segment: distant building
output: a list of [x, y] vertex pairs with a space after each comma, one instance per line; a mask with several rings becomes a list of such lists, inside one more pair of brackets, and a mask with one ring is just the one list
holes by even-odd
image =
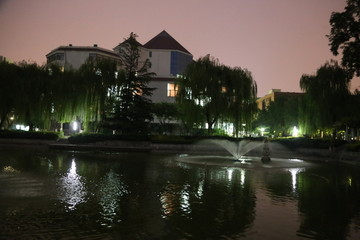
[[175, 97], [177, 93], [177, 89], [175, 87], [175, 78], [179, 75], [183, 74], [188, 64], [193, 61], [193, 55], [187, 50], [171, 36], [165, 31], [163, 31], [146, 43], [144, 46], [148, 51], [148, 57], [151, 63], [151, 67], [148, 71], [156, 73], [156, 77], [150, 82], [149, 87], [156, 88], [152, 98], [153, 102], [168, 102], [172, 103], [175, 102]]
[[120, 60], [118, 55], [113, 51], [98, 47], [96, 43], [92, 46], [73, 46], [71, 43], [67, 46], [61, 46], [53, 50], [46, 55], [47, 61], [48, 64], [53, 63], [57, 64], [63, 69], [79, 69], [81, 65], [85, 63], [89, 59], [112, 59], [116, 61]]
[[[175, 84], [176, 77], [184, 72], [188, 64], [193, 61], [193, 55], [171, 36], [165, 31], [163, 31], [143, 45], [138, 42], [138, 47], [140, 50], [140, 55], [139, 64], [144, 63], [146, 59], [150, 59], [151, 65], [149, 72], [154, 72], [156, 75], [149, 84], [150, 87], [155, 89], [151, 98], [152, 102], [175, 102], [176, 91]], [[120, 60], [119, 53], [121, 48], [125, 42], [125, 41], [113, 48], [113, 51], [98, 47], [97, 44], [91, 47], [77, 46], [61, 46], [53, 50], [46, 55], [47, 63], [56, 63], [64, 69], [77, 69], [89, 59], [94, 58], [96, 59], [103, 58], [113, 59], [117, 61]]]
[[270, 106], [271, 102], [273, 102], [279, 99], [284, 98], [298, 97], [302, 95], [304, 93], [288, 92], [281, 92], [281, 89], [272, 89], [264, 96], [256, 100], [257, 106], [259, 110], [265, 110]]

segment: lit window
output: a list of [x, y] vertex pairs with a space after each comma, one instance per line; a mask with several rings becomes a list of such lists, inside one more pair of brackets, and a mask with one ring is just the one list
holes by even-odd
[[170, 97], [175, 97], [177, 95], [178, 87], [173, 83], [168, 83], [167, 88], [167, 96]]

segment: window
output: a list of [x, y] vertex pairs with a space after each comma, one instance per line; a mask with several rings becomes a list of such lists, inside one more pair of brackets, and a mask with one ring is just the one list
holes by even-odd
[[153, 57], [152, 56], [152, 51], [149, 51], [149, 58]]
[[177, 95], [178, 87], [173, 83], [168, 83], [167, 88], [167, 96], [170, 97], [175, 97]]

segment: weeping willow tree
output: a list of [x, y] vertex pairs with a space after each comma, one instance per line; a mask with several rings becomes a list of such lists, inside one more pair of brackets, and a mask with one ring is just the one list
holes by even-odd
[[189, 64], [183, 76], [177, 81], [178, 91], [176, 98], [176, 100], [180, 107], [184, 121], [190, 128], [198, 126], [205, 122], [208, 127], [208, 132], [211, 133], [214, 125], [219, 119], [223, 112], [226, 101], [224, 97], [224, 93], [222, 90], [224, 78], [222, 76], [222, 67], [216, 59], [208, 55], [195, 61]]
[[192, 127], [195, 127], [206, 123], [208, 128], [208, 133], [212, 133], [214, 126], [221, 121], [231, 122], [235, 127], [234, 135], [237, 135], [243, 123], [250, 125], [251, 120], [256, 110], [255, 104], [257, 89], [256, 84], [253, 80], [249, 71], [238, 68], [232, 68], [219, 64], [218, 60], [207, 55], [195, 62], [189, 64], [183, 76], [177, 80], [178, 92], [176, 99], [180, 109], [183, 113], [183, 121]]
[[251, 129], [251, 125], [257, 111], [256, 99], [257, 97], [257, 87], [256, 83], [253, 79], [251, 74], [248, 70], [237, 67], [237, 68], [226, 70], [229, 74], [226, 83], [226, 94], [228, 105], [229, 110], [227, 113], [230, 122], [232, 122], [234, 126], [234, 135], [238, 138], [238, 134], [244, 125], [247, 130]]
[[300, 80], [300, 87], [306, 93], [302, 99], [300, 107], [300, 120], [303, 132], [310, 134], [320, 131], [322, 132], [331, 129], [335, 131], [335, 126], [340, 125], [347, 114], [346, 109], [347, 100], [350, 94], [349, 89], [349, 85], [351, 77], [347, 71], [340, 67], [336, 61], [331, 61], [326, 63], [318, 69], [315, 75], [303, 75]]
[[51, 118], [51, 86], [48, 81], [48, 75], [45, 66], [39, 66], [34, 63], [29, 63], [23, 62], [18, 65], [19, 69], [18, 76], [19, 80], [19, 84], [16, 89], [16, 93], [17, 99], [14, 110], [17, 116], [17, 121], [21, 122], [29, 126], [30, 132], [36, 128], [34, 127], [45, 129], [49, 127]]
[[119, 81], [117, 77], [117, 64], [115, 61], [107, 59], [103, 59], [99, 60], [88, 60], [79, 70], [79, 76], [80, 74], [78, 85], [83, 86], [81, 93], [83, 97], [81, 100], [83, 104], [79, 110], [78, 115], [85, 122], [88, 127], [92, 125], [93, 130], [98, 131], [101, 124], [103, 124], [112, 108], [110, 99], [112, 99], [115, 89], [119, 89]]

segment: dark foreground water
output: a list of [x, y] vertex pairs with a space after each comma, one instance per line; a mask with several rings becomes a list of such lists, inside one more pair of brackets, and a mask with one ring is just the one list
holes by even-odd
[[352, 167], [315, 165], [295, 168], [246, 168], [197, 165], [175, 162], [175, 155], [127, 153], [105, 155], [67, 152], [45, 152], [8, 151], [0, 150], [0, 239], [271, 239], [360, 239], [360, 169]]

